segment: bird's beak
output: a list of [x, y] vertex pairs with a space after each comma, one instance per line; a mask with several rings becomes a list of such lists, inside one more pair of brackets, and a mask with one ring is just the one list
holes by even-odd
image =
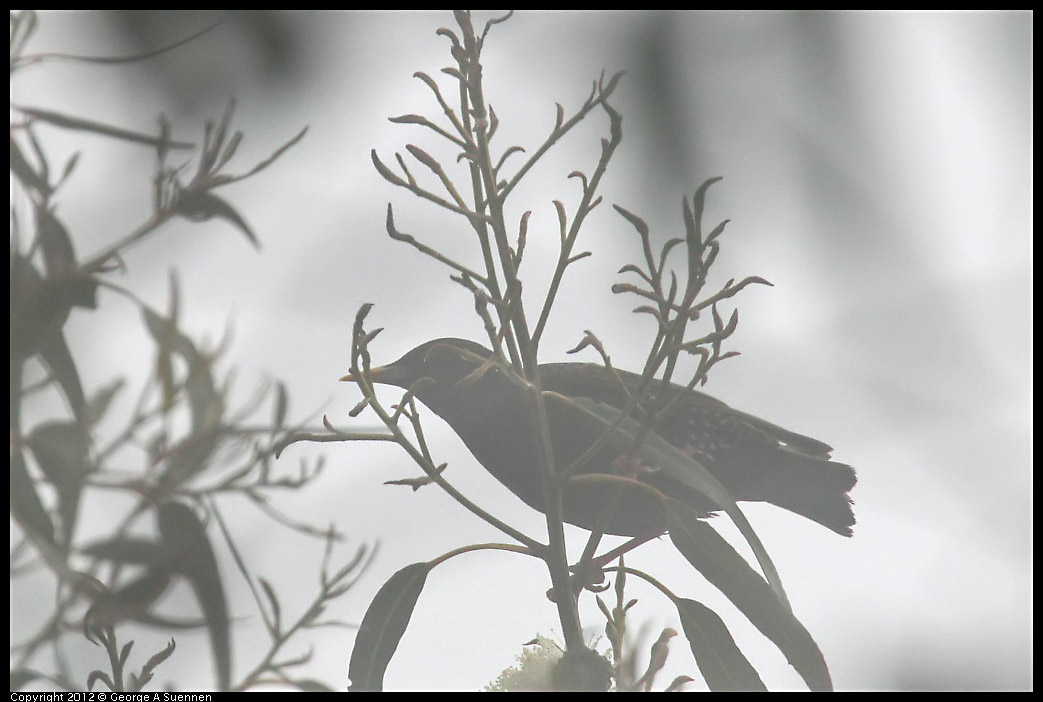
[[[389, 366], [379, 366], [381, 367], [371, 368], [369, 375], [375, 382], [380, 382], [379, 378], [387, 373]], [[338, 380], [346, 382], [353, 382], [358, 379], [350, 372]]]

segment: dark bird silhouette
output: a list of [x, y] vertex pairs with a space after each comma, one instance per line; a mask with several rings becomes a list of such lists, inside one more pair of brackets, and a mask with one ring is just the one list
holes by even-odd
[[[702, 464], [737, 500], [767, 502], [802, 515], [842, 535], [850, 537], [855, 520], [848, 494], [857, 481], [852, 467], [830, 460], [831, 446], [734, 409], [707, 394], [660, 382], [651, 389], [670, 398], [685, 393], [655, 425], [655, 432], [674, 447]], [[526, 396], [529, 391], [494, 366], [479, 371], [492, 352], [475, 342], [447, 338], [429, 341], [413, 349], [392, 364], [370, 370], [373, 382], [417, 389], [414, 396], [453, 428], [480, 464], [526, 504], [543, 513], [544, 499], [537, 433]], [[621, 480], [566, 480], [562, 496], [564, 520], [580, 527], [616, 535], [649, 537], [664, 532], [667, 524], [661, 499], [651, 490], [628, 486]], [[542, 390], [567, 398], [584, 398], [621, 410], [641, 381], [639, 375], [619, 370], [623, 383], [603, 366], [587, 363], [552, 363], [539, 366]], [[634, 478], [710, 517], [719, 507], [702, 493], [663, 470], [626, 455], [619, 442], [607, 442], [577, 474], [611, 474]], [[604, 433], [605, 426], [592, 421], [582, 408], [548, 394], [546, 403], [550, 436], [557, 470], [565, 470]], [[423, 377], [432, 380], [417, 385]]]

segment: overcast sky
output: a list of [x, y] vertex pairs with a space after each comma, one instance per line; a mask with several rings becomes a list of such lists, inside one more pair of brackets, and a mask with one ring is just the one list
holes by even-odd
[[[680, 200], [710, 176], [725, 176], [709, 193], [706, 221], [730, 220], [716, 281], [760, 274], [776, 287], [748, 289], [736, 302], [743, 316], [732, 344], [742, 355], [717, 367], [706, 390], [735, 407], [827, 442], [858, 471], [855, 536], [850, 541], [770, 505], [743, 507], [781, 572], [796, 613], [821, 646], [838, 689], [1030, 689], [1032, 685], [1032, 319], [1032, 14], [1023, 13], [591, 13], [522, 13], [493, 29], [486, 44], [486, 94], [501, 120], [500, 144], [538, 145], [553, 125], [555, 102], [578, 108], [600, 72], [628, 71], [613, 103], [624, 114], [624, 140], [604, 182], [604, 199], [642, 215], [661, 239], [681, 233]], [[231, 226], [173, 224], [126, 255], [128, 271], [118, 282], [165, 310], [170, 269], [180, 273], [184, 327], [215, 345], [230, 326], [235, 334], [225, 362], [236, 367], [241, 395], [266, 376], [287, 382], [295, 420], [325, 412], [338, 427], [369, 426], [373, 418], [348, 419], [358, 390], [336, 381], [348, 368], [351, 323], [359, 304], [373, 302], [372, 325], [387, 327], [373, 349], [387, 362], [426, 339], [442, 336], [484, 337], [469, 297], [433, 262], [384, 234], [385, 205], [393, 201], [400, 229], [475, 261], [464, 226], [380, 179], [370, 163], [370, 148], [388, 161], [409, 142], [436, 149], [431, 132], [387, 122], [390, 115], [441, 115], [414, 70], [436, 75], [451, 59], [436, 29], [453, 21], [446, 13], [342, 13], [239, 15], [182, 49], [135, 66], [48, 63], [14, 76], [11, 100], [149, 132], [165, 111], [180, 138], [199, 139], [204, 118], [218, 116], [231, 95], [246, 139], [236, 162], [246, 168], [309, 124], [306, 139], [263, 174], [226, 191], [263, 243], [259, 254]], [[495, 678], [535, 635], [559, 632], [544, 573], [533, 559], [481, 553], [454, 559], [433, 572], [386, 679], [387, 688], [478, 689]], [[357, 623], [380, 584], [401, 567], [498, 534], [432, 487], [415, 493], [381, 483], [417, 473], [400, 449], [354, 444], [291, 448], [277, 465], [292, 473], [303, 455], [328, 457], [320, 486], [282, 501], [287, 512], [322, 525], [334, 519], [354, 544], [380, 542], [378, 559], [333, 614]], [[542, 347], [543, 361], [559, 361], [589, 328], [605, 342], [618, 366], [638, 370], [652, 330], [609, 290], [619, 267], [639, 254], [633, 231], [606, 205], [591, 218], [579, 245], [595, 253], [573, 269]], [[84, 153], [58, 204], [82, 254], [97, 250], [148, 217], [150, 151], [41, 126], [42, 143], [55, 154]], [[85, 13], [45, 13], [31, 50], [117, 56], [159, 46], [220, 18], [214, 13]], [[512, 221], [531, 208], [526, 290], [545, 286], [558, 249], [554, 198], [575, 204], [578, 191], [570, 170], [592, 171], [608, 121], [599, 113], [578, 129], [517, 194]], [[154, 354], [134, 308], [103, 291], [98, 313], [75, 315], [68, 330], [88, 388], [122, 374], [143, 379]], [[322, 548], [283, 533], [255, 511], [229, 501], [234, 530], [252, 567], [279, 587], [286, 609], [309, 602]], [[770, 688], [801, 688], [801, 681], [778, 652], [663, 541], [643, 547], [628, 563], [661, 574], [671, 587], [718, 610]], [[450, 430], [429, 413], [428, 436], [452, 483], [511, 523], [537, 535], [544, 521], [485, 474]], [[235, 672], [252, 668], [264, 632], [226, 552], [222, 554], [235, 623]], [[187, 689], [213, 685], [205, 635], [189, 635], [160, 672]], [[334, 631], [316, 638], [307, 676], [343, 687], [354, 632]], [[652, 590], [636, 590], [638, 619], [680, 629], [668, 604]], [[664, 681], [686, 672], [703, 684], [683, 643], [675, 640]], [[101, 663], [98, 648], [70, 641], [71, 666], [82, 674]], [[595, 606], [586, 607], [583, 622], [601, 632]], [[15, 587], [11, 606], [35, 599]], [[581, 549], [585, 533], [573, 530], [572, 549]], [[104, 529], [104, 513], [85, 513]]]

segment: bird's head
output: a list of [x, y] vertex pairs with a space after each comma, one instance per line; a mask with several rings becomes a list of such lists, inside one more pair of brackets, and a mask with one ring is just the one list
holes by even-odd
[[[483, 361], [492, 355], [489, 350], [477, 343], [467, 340], [455, 338], [442, 338], [426, 342], [412, 349], [391, 364], [370, 369], [370, 377], [374, 383], [393, 385], [407, 389], [423, 377], [432, 378], [438, 385], [438, 390], [443, 391], [450, 389], [481, 365]], [[355, 376], [349, 374], [340, 379], [344, 381], [355, 381]]]

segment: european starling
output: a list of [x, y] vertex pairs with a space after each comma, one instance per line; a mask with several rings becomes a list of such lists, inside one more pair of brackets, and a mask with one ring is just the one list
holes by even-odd
[[[853, 468], [830, 460], [830, 446], [737, 410], [694, 389], [673, 405], [655, 427], [656, 433], [682, 452], [697, 460], [726, 487], [735, 500], [768, 502], [800, 514], [844, 536], [850, 536], [855, 521], [848, 492], [857, 482]], [[484, 372], [475, 372], [492, 353], [472, 341], [447, 338], [424, 342], [390, 365], [371, 369], [372, 381], [408, 389], [424, 377], [432, 380], [416, 386], [415, 397], [450, 425], [477, 459], [500, 482], [532, 508], [544, 512], [543, 481], [535, 431], [523, 388], [493, 365]], [[667, 530], [662, 501], [650, 490], [626, 487], [621, 481], [566, 481], [563, 496], [563, 520], [582, 528], [626, 536], [655, 536]], [[629, 396], [612, 373], [600, 365], [585, 363], [554, 363], [540, 365], [542, 389], [567, 397], [580, 397], [621, 409]], [[579, 473], [603, 473], [633, 477], [709, 516], [718, 508], [708, 497], [653, 466], [642, 465], [621, 453], [618, 442], [608, 442]], [[584, 411], [566, 402], [547, 402], [548, 424], [557, 468], [562, 471], [580, 457], [605, 430], [578, 414]], [[619, 376], [630, 391], [637, 388], [641, 377], [621, 370]], [[670, 383], [664, 387], [669, 398], [686, 389]], [[661, 381], [652, 394], [665, 392]]]

